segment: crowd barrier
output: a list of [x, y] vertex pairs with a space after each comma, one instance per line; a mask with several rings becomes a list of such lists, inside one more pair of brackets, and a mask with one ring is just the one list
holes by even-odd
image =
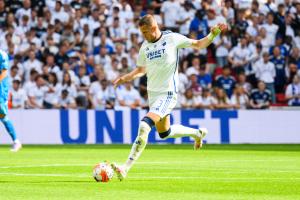
[[[13, 122], [20, 139], [25, 144], [125, 144], [129, 144], [133, 142], [137, 134], [138, 126], [139, 122], [147, 112], [143, 110], [124, 110], [120, 111], [112, 110], [101, 111], [91, 110], [10, 110], [9, 117]], [[229, 110], [225, 111], [203, 110], [173, 110], [171, 117], [172, 124], [180, 124], [196, 128], [201, 127], [208, 127], [209, 133], [206, 138], [205, 142], [214, 144], [227, 143], [235, 144], [240, 143], [300, 143], [300, 110]], [[174, 143], [176, 144], [193, 142], [190, 138], [179, 138], [175, 139], [161, 140], [154, 129], [149, 136], [149, 143]], [[9, 136], [5, 132], [4, 125], [0, 126], [0, 144], [6, 144], [11, 143]]]

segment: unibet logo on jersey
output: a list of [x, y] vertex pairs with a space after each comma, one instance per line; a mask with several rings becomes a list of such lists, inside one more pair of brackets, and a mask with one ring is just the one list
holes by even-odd
[[161, 56], [165, 53], [165, 49], [161, 49], [157, 50], [147, 53], [147, 58], [151, 60], [153, 59], [163, 57]]

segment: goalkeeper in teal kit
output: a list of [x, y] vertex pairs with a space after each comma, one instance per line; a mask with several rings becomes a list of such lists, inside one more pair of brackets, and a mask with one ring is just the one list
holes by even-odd
[[0, 119], [13, 141], [13, 145], [11, 151], [12, 151], [16, 152], [22, 148], [22, 146], [20, 142], [17, 137], [14, 127], [7, 115], [8, 111], [8, 104], [9, 84], [9, 79], [8, 75], [9, 67], [9, 61], [8, 54], [2, 50], [0, 50]]

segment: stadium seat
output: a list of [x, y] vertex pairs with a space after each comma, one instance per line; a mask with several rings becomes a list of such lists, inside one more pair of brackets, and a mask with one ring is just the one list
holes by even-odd
[[277, 93], [276, 96], [276, 101], [277, 103], [276, 104], [272, 104], [272, 106], [287, 106], [288, 105], [286, 99], [285, 98], [285, 94], [283, 93]]
[[215, 80], [217, 76], [222, 75], [222, 68], [220, 67], [216, 67], [213, 75], [213, 80]]

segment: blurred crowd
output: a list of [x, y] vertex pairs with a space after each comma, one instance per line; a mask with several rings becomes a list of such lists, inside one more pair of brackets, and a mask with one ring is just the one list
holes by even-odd
[[0, 48], [9, 53], [10, 65], [11, 89], [9, 105], [12, 109], [71, 108], [106, 109], [147, 108], [147, 78], [143, 77], [131, 83], [127, 83], [115, 89], [112, 85], [112, 81], [119, 76], [135, 68], [140, 45], [144, 41], [138, 29], [138, 19], [145, 14], [153, 14], [162, 30], [169, 30], [180, 33], [194, 39], [201, 39], [209, 33], [211, 27], [221, 22], [226, 22], [229, 26], [228, 32], [221, 33], [207, 49], [184, 49], [180, 51], [179, 85], [179, 98], [177, 108], [196, 109], [265, 109], [271, 106], [300, 106], [300, 0], [227, 0], [223, 1], [211, 0], [192, 0], [188, 1], [172, 0], [165, 1], [155, 0], [132, 1], [116, 0], [61, 0], [0, 0]]

